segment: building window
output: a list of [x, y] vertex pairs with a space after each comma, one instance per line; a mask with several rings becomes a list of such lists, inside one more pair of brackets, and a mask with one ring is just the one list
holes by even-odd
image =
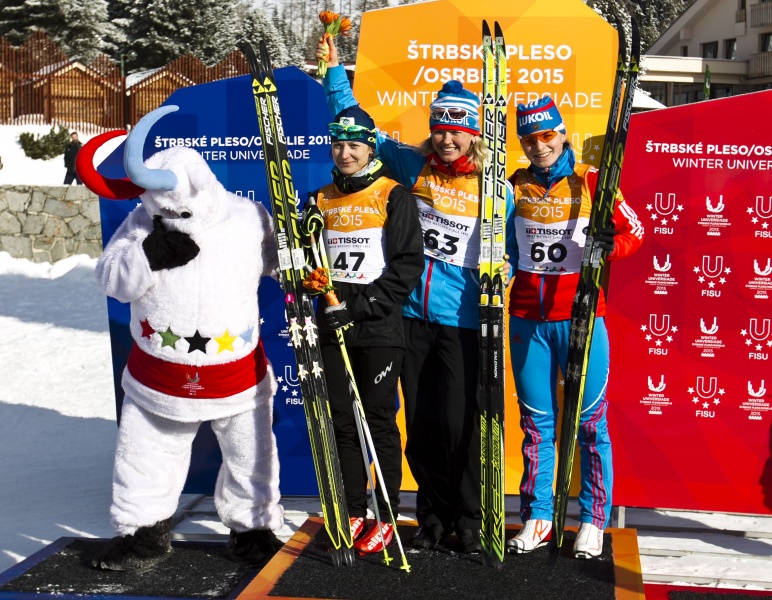
[[688, 46], [681, 46], [681, 56], [683, 57], [687, 57], [688, 55]]
[[707, 59], [714, 59], [718, 58], [718, 42], [717, 41], [713, 42], [702, 44], [702, 58]]
[[772, 52], [772, 32], [768, 32], [761, 35], [761, 45], [760, 52]]
[[738, 10], [745, 10], [746, 8], [746, 0], [738, 0]]
[[735, 39], [729, 39], [725, 41], [725, 58], [731, 60], [736, 60], [737, 40]]

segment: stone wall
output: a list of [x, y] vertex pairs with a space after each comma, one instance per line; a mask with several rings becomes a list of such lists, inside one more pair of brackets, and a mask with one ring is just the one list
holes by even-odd
[[0, 186], [0, 251], [6, 251], [16, 258], [24, 258], [38, 262], [55, 262], [73, 254], [86, 254], [92, 257], [98, 257], [102, 251], [99, 198], [83, 186], [60, 186], [42, 187], [18, 185], [14, 186]]

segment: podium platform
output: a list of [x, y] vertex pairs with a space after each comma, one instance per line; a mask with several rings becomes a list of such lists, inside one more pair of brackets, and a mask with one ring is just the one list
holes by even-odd
[[[429, 551], [411, 549], [410, 542], [416, 526], [415, 522], [400, 522], [399, 529], [411, 568], [409, 573], [399, 569], [401, 562], [396, 541], [390, 545], [391, 566], [383, 563], [383, 553], [356, 557], [354, 566], [334, 568], [330, 557], [322, 519], [310, 516], [274, 558], [259, 572], [230, 561], [221, 542], [173, 542], [175, 551], [169, 559], [144, 573], [122, 573], [98, 571], [90, 567], [90, 559], [107, 540], [63, 538], [0, 575], [0, 600], [93, 599], [105, 600], [222, 598], [226, 600], [299, 600], [303, 599], [392, 600], [497, 600], [517, 598], [532, 600], [645, 600], [635, 530], [612, 529], [606, 530], [603, 556], [594, 560], [578, 560], [570, 556], [576, 529], [567, 527], [562, 556], [553, 564], [549, 563], [547, 546], [527, 555], [507, 555], [503, 567], [498, 570], [484, 566], [482, 555], [466, 555], [455, 550], [453, 539], [440, 549]], [[507, 537], [514, 537], [520, 526], [507, 526]]]

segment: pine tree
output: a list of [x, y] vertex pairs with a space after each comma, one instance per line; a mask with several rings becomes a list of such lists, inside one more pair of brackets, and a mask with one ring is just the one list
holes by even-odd
[[114, 27], [108, 20], [107, 0], [90, 0], [86, 2], [79, 0], [59, 0], [60, 8], [64, 19], [62, 25], [52, 37], [59, 45], [62, 51], [68, 56], [89, 63], [99, 52], [115, 50], [109, 39], [115, 36]]
[[285, 41], [284, 37], [278, 30], [274, 21], [268, 18], [262, 10], [253, 6], [246, 13], [243, 18], [242, 28], [240, 36], [241, 39], [251, 43], [254, 47], [260, 39], [264, 40], [269, 50], [273, 64], [275, 68], [286, 66], [291, 64], [290, 57]]
[[55, 38], [64, 20], [59, 0], [1, 0], [0, 5], [0, 35], [4, 35], [13, 45], [19, 45], [33, 32], [41, 30], [47, 33], [51, 38]]

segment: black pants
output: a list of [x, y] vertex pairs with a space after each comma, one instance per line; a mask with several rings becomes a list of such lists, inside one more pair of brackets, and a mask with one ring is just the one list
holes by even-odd
[[418, 522], [430, 525], [439, 524], [447, 531], [468, 529], [479, 530], [481, 521], [480, 452], [480, 419], [477, 398], [477, 385], [479, 365], [478, 331], [430, 323], [415, 319], [404, 319], [406, 346], [402, 377], [402, 388], [405, 400], [407, 439], [405, 454], [418, 486], [416, 513]]
[[[402, 450], [399, 430], [396, 422], [397, 408], [397, 388], [404, 352], [401, 348], [366, 348], [358, 347], [348, 349], [349, 356], [382, 473], [389, 500], [396, 519], [399, 503], [399, 492], [402, 475]], [[354, 418], [353, 403], [349, 391], [345, 368], [339, 346], [324, 345], [322, 352], [338, 451], [349, 513], [353, 517], [365, 517], [367, 510], [367, 474]], [[380, 483], [376, 481], [378, 506], [382, 520], [388, 522], [389, 518], [388, 507], [383, 499]]]
[[67, 170], [64, 180], [63, 185], [70, 185], [74, 181], [77, 185], [81, 185], [82, 183], [78, 176], [76, 171], [71, 171]]

